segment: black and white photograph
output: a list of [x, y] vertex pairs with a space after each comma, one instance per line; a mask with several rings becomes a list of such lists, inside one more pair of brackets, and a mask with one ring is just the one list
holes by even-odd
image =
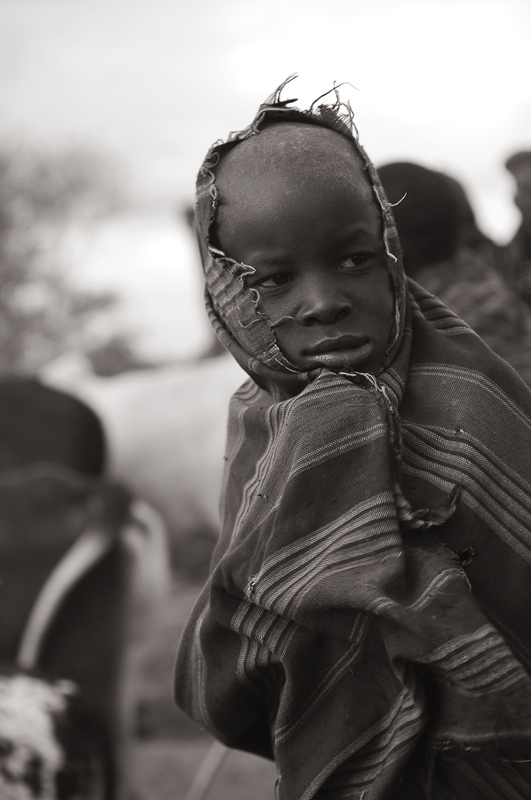
[[0, 800], [531, 800], [531, 2], [524, 0], [0, 0]]

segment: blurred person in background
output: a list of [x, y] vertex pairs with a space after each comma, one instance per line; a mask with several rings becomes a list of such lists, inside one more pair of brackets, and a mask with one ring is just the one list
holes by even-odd
[[522, 221], [514, 237], [503, 250], [502, 271], [507, 281], [529, 306], [531, 303], [531, 151], [519, 151], [508, 158], [505, 164], [506, 169], [512, 174], [516, 184], [515, 203], [521, 213]]
[[480, 230], [466, 192], [458, 181], [447, 175], [411, 162], [393, 162], [379, 168], [378, 172], [393, 209], [402, 247], [406, 273], [424, 288], [441, 299], [445, 305], [470, 325], [493, 350], [510, 364], [531, 388], [531, 313], [517, 293], [503, 278], [497, 269], [501, 249]]

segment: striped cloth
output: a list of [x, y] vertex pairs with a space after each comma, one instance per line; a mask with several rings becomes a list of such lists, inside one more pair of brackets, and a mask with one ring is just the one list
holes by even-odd
[[[184, 632], [177, 659], [176, 700], [184, 710], [226, 744], [275, 759], [279, 775], [277, 795], [281, 800], [400, 799], [474, 800], [531, 798], [531, 520], [531, 395], [522, 381], [473, 331], [438, 300], [403, 277], [392, 216], [373, 169], [369, 173], [381, 208], [396, 298], [396, 323], [381, 374], [296, 373], [271, 346], [263, 318], [254, 313], [242, 277], [245, 269], [209, 246], [208, 235], [216, 205], [214, 148], [199, 178], [198, 219], [207, 279], [207, 303], [216, 332], [252, 376], [231, 400], [222, 505], [222, 530], [211, 573]], [[256, 135], [262, 123], [286, 111], [277, 94], [262, 106], [253, 126], [240, 136]], [[312, 111], [305, 120], [339, 129], [337, 104]]]

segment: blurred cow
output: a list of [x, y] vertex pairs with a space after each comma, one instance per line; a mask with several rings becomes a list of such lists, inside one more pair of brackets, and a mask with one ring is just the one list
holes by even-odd
[[0, 796], [8, 800], [82, 800], [111, 800], [128, 797], [125, 765], [135, 709], [135, 682], [147, 636], [167, 584], [168, 572], [164, 531], [156, 515], [142, 503], [132, 501], [130, 492], [99, 477], [104, 463], [103, 428], [93, 412], [76, 399], [28, 380], [4, 381], [0, 382]]
[[229, 354], [217, 357], [148, 370], [135, 371], [109, 378], [99, 378], [78, 369], [56, 363], [41, 373], [43, 380], [77, 395], [96, 411], [104, 425], [109, 446], [108, 463], [109, 474], [154, 506], [163, 516], [173, 537], [180, 538], [206, 531], [216, 535], [219, 523], [218, 508], [222, 477], [228, 406], [231, 396], [247, 377]]

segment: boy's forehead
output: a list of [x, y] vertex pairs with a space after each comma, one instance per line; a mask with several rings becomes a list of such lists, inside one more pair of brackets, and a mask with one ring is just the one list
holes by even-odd
[[333, 130], [312, 124], [289, 122], [273, 124], [234, 146], [221, 160], [216, 170], [216, 181], [222, 197], [226, 199], [258, 190], [275, 176], [286, 184], [294, 181], [299, 185], [315, 181], [332, 181], [344, 184], [348, 183], [360, 190], [371, 188], [362, 162], [354, 141]]

